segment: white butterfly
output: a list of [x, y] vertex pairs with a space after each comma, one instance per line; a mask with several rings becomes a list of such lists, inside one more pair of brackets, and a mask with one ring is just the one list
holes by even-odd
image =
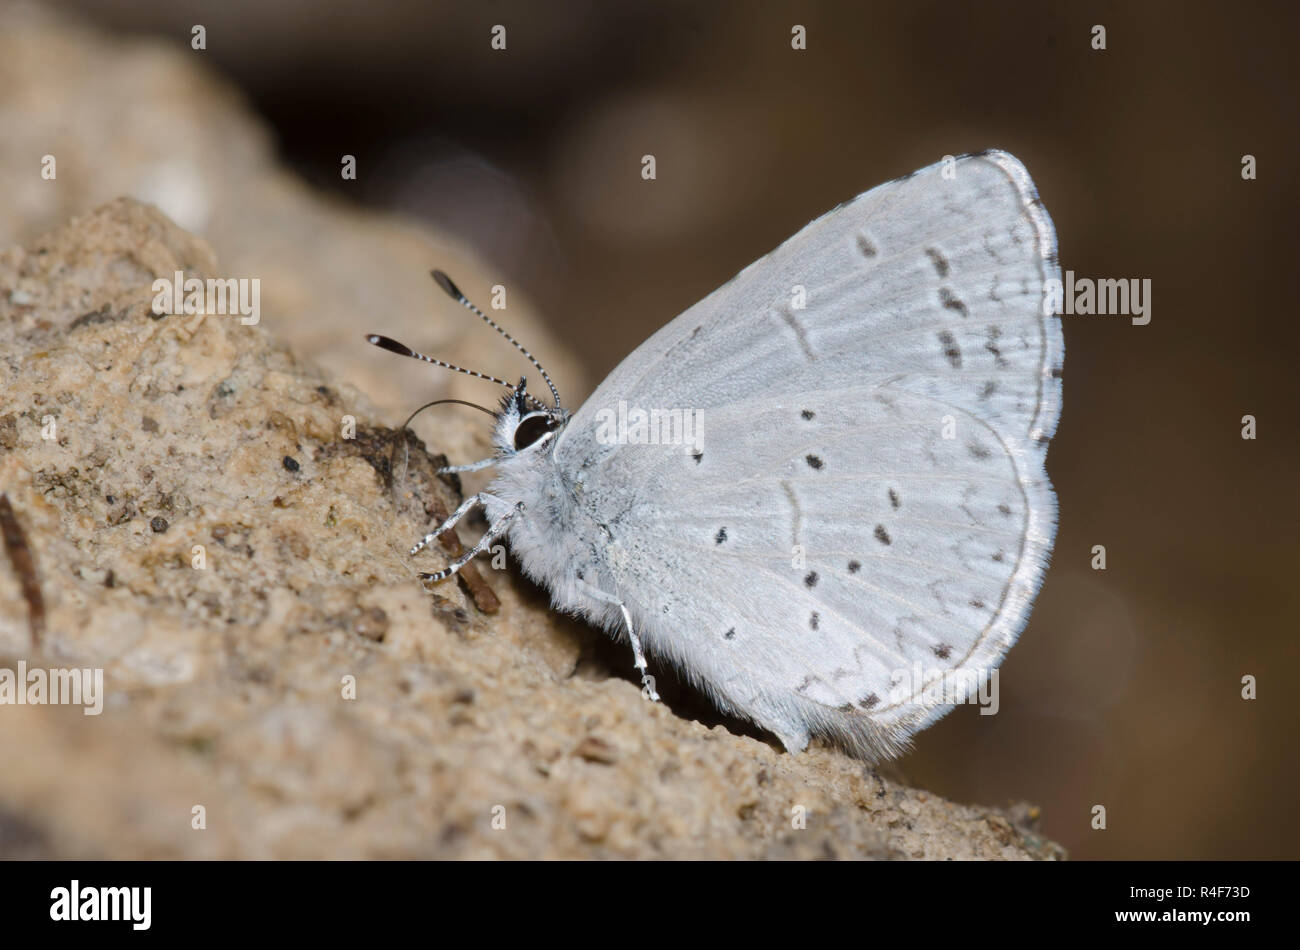
[[[1054, 229], [1022, 164], [1006, 152], [992, 151], [944, 161], [868, 191], [818, 219], [657, 332], [622, 362], [579, 410], [570, 415], [537, 361], [555, 399], [550, 407], [526, 393], [524, 380], [511, 389], [495, 419], [495, 456], [456, 471], [496, 466], [497, 477], [412, 550], [416, 552], [480, 504], [491, 526], [473, 550], [427, 580], [445, 579], [503, 535], [529, 575], [549, 589], [558, 608], [582, 615], [629, 643], [644, 678], [646, 653], [673, 664], [723, 710], [752, 720], [797, 752], [817, 733], [869, 759], [895, 755], [923, 728], [982, 686], [1022, 630], [1044, 573], [1055, 531], [1056, 504], [1043, 461], [1060, 412], [1063, 341], [1059, 319], [1046, 304], [1049, 280], [1059, 279]], [[705, 437], [689, 449], [602, 438], [600, 423], [622, 404], [647, 410], [679, 408], [697, 413]], [[445, 366], [380, 336], [370, 342]], [[440, 273], [443, 288], [489, 321]], [[947, 683], [953, 692], [936, 704], [933, 687]]]

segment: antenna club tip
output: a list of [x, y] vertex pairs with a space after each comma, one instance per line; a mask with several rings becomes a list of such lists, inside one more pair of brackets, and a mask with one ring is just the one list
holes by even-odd
[[385, 336], [371, 333], [365, 335], [367, 342], [394, 353], [401, 355], [412, 355], [412, 351], [407, 347]]
[[435, 268], [431, 273], [432, 277], [442, 290], [454, 299], [461, 301], [465, 299], [463, 294], [446, 273]]

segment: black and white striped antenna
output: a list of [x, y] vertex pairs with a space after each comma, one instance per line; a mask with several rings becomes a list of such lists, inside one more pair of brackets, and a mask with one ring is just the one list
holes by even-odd
[[515, 385], [491, 375], [463, 368], [449, 362], [422, 354], [391, 338], [377, 334], [368, 334], [364, 336], [368, 342], [385, 350], [488, 381], [494, 382], [512, 391], [515, 389]]
[[548, 386], [553, 396], [555, 409], [560, 408], [561, 400], [557, 389], [549, 375], [534, 356], [497, 323], [467, 298], [443, 271], [435, 269], [431, 273], [435, 281], [447, 294], [479, 317], [489, 326], [499, 333], [526, 357], [539, 372]]

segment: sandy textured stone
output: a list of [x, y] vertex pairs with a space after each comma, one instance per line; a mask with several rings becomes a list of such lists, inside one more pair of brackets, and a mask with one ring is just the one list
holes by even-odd
[[[594, 634], [548, 612], [528, 585], [483, 566], [501, 607], [489, 615], [455, 583], [424, 592], [404, 551], [437, 509], [458, 501], [417, 439], [395, 477], [389, 460], [401, 445], [363, 394], [299, 357], [269, 331], [228, 316], [153, 316], [150, 283], [179, 267], [206, 275], [219, 266], [210, 247], [146, 206], [123, 198], [0, 258], [0, 476], [35, 558], [47, 615], [45, 637], [33, 646], [19, 580], [8, 562], [0, 564], [0, 650], [5, 665], [103, 667], [108, 697], [98, 718], [66, 706], [0, 706], [0, 848], [21, 855], [113, 857], [729, 857], [1015, 858], [1060, 856], [1058, 847], [1033, 835], [1029, 808], [1006, 812], [957, 805], [910, 788], [826, 748], [791, 757], [759, 739], [700, 724], [643, 699], [635, 683], [599, 671], [573, 675]], [[206, 830], [190, 827], [195, 805], [206, 809]], [[345, 415], [355, 417], [357, 439], [342, 438]], [[344, 678], [355, 677], [356, 699], [344, 698]], [[443, 426], [478, 424], [450, 417]]]

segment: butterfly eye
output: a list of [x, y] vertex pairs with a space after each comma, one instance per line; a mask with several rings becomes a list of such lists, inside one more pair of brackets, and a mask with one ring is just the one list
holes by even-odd
[[547, 433], [554, 430], [554, 424], [550, 417], [541, 413], [537, 413], [527, 416], [521, 420], [514, 432], [514, 446], [517, 451], [528, 447], [535, 443]]

